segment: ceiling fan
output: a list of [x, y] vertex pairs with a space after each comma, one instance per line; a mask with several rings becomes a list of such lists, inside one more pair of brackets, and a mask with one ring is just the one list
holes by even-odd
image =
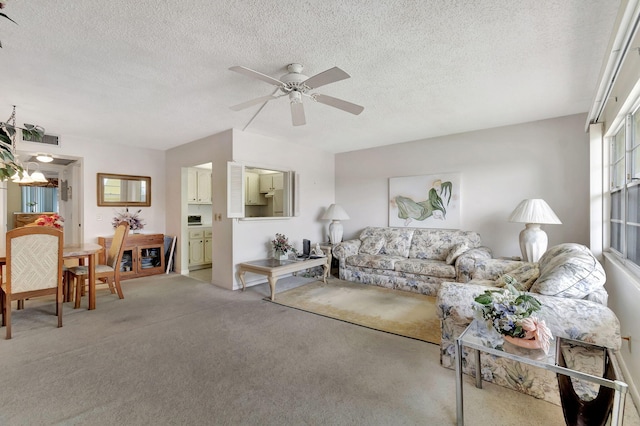
[[276, 87], [275, 91], [270, 95], [264, 96], [230, 107], [233, 111], [238, 111], [262, 103], [264, 103], [247, 125], [248, 126], [255, 117], [269, 101], [285, 96], [289, 97], [291, 108], [292, 122], [295, 127], [306, 124], [305, 114], [302, 101], [303, 97], [307, 97], [317, 102], [334, 107], [358, 116], [364, 110], [362, 106], [337, 98], [317, 93], [308, 93], [312, 90], [325, 85], [349, 78], [349, 74], [337, 67], [332, 68], [311, 77], [302, 74], [303, 66], [299, 64], [293, 63], [287, 66], [288, 73], [277, 79], [264, 74], [242, 66], [235, 66], [228, 69], [244, 75], [261, 80]]

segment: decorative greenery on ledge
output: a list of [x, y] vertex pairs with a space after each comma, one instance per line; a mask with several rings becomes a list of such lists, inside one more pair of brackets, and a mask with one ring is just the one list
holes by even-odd
[[[1, 12], [0, 11], [0, 16], [1, 16], [9, 20], [15, 24], [17, 24], [15, 21], [5, 14]], [[8, 0], [0, 0], [0, 9], [3, 9], [5, 6]], [[0, 48], [2, 48], [2, 44], [0, 40]]]
[[0, 181], [8, 179], [18, 173], [21, 177], [24, 170], [15, 157], [14, 149], [12, 139], [18, 130], [22, 131], [22, 134], [31, 140], [37, 141], [41, 141], [44, 134], [44, 129], [39, 126], [28, 124], [24, 124], [24, 128], [18, 127], [10, 123], [0, 122]]

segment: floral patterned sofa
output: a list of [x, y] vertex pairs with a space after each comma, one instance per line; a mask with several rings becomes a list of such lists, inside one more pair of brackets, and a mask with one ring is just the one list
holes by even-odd
[[[553, 335], [589, 343], [616, 350], [621, 347], [620, 325], [616, 315], [606, 306], [607, 294], [604, 285], [606, 278], [603, 268], [587, 247], [578, 244], [566, 243], [551, 248], [535, 263], [486, 258], [475, 258], [475, 268], [469, 271], [470, 281], [464, 283], [448, 282], [442, 284], [437, 296], [436, 307], [441, 323], [441, 364], [448, 368], [455, 369], [455, 340], [478, 314], [472, 309], [474, 298], [491, 287], [504, 285], [504, 273], [519, 281], [520, 291], [527, 291], [541, 302], [543, 308], [536, 314], [546, 322]], [[481, 370], [483, 379], [556, 404], [560, 404], [556, 374], [534, 367], [520, 364], [511, 360], [484, 355], [481, 359]], [[598, 374], [597, 370], [603, 363], [584, 351], [571, 360], [576, 368]], [[467, 374], [475, 375], [476, 367], [472, 350], [463, 349], [463, 371]], [[588, 400], [594, 396], [594, 388], [583, 383], [573, 384], [578, 394]]]
[[344, 280], [425, 294], [435, 296], [442, 282], [451, 281], [467, 281], [471, 279], [470, 273], [481, 259], [491, 258], [490, 249], [481, 246], [481, 239], [478, 233], [470, 231], [417, 228], [367, 227], [361, 233], [358, 239], [344, 241], [333, 248], [333, 254], [339, 261], [339, 277]]

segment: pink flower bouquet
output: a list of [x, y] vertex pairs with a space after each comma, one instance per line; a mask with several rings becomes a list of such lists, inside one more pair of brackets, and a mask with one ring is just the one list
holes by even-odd
[[35, 225], [40, 226], [45, 226], [54, 227], [60, 229], [63, 227], [64, 220], [61, 216], [57, 214], [51, 215], [42, 215], [34, 221]]

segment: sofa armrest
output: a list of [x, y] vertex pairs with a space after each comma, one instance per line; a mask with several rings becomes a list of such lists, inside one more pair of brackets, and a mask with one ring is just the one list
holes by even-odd
[[340, 243], [334, 247], [332, 252], [334, 257], [338, 258], [341, 265], [348, 256], [357, 255], [362, 242], [358, 238], [353, 240], [347, 240]]
[[472, 280], [480, 279], [483, 280], [496, 280], [505, 273], [509, 273], [517, 268], [527, 264], [527, 262], [508, 259], [480, 259], [475, 264], [475, 268], [469, 272], [470, 276]]
[[[543, 295], [535, 293], [529, 293], [540, 301], [542, 308], [536, 315], [545, 321], [553, 335], [594, 344], [615, 350], [619, 350], [621, 345], [620, 324], [615, 314], [608, 308], [600, 304], [586, 300]], [[487, 290], [486, 286], [469, 283], [462, 283], [444, 282], [438, 292], [436, 303], [437, 316], [443, 321], [447, 321], [460, 326], [468, 325], [475, 317], [475, 312], [472, 308], [475, 297]], [[458, 336], [448, 336], [453, 340]]]
[[456, 281], [461, 282], [469, 282], [472, 278], [472, 273], [476, 268], [477, 261], [492, 259], [492, 253], [490, 248], [482, 246], [483, 247], [478, 247], [468, 250], [459, 256], [455, 261], [456, 277]]

